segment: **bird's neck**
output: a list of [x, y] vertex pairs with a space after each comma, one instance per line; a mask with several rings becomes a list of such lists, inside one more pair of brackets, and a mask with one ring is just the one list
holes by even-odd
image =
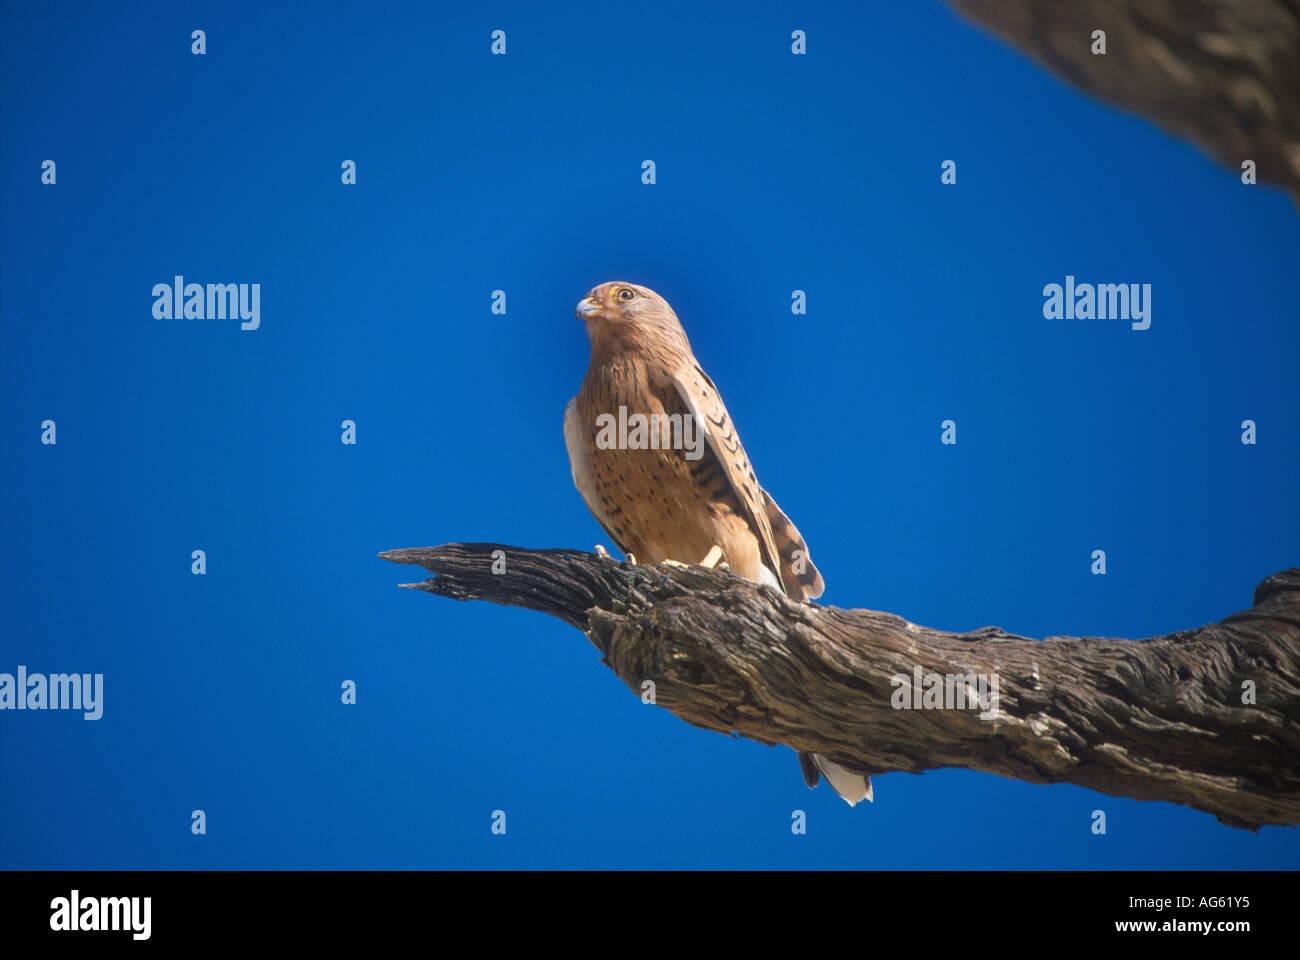
[[673, 370], [692, 357], [690, 345], [679, 325], [662, 330], [644, 329], [627, 324], [602, 324], [589, 330], [591, 342], [591, 366], [632, 371], [649, 367], [657, 367]]

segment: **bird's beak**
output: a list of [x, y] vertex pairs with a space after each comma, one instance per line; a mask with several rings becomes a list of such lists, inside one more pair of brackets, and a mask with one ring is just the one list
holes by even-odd
[[576, 309], [576, 316], [580, 319], [586, 319], [599, 310], [599, 305], [588, 297], [579, 303]]

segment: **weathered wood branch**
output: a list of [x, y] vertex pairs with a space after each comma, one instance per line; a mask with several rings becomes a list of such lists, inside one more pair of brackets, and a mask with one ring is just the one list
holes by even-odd
[[[960, 0], [948, 0], [954, 8], [1018, 48], [1054, 74], [1106, 102], [1147, 117], [1172, 135], [1189, 138], [1240, 177], [1242, 161], [1255, 160], [1259, 181], [1284, 185], [1300, 205], [1300, 0]], [[1094, 30], [1106, 31], [1106, 54], [1093, 54], [1091, 35]]]
[[[546, 612], [585, 632], [610, 668], [638, 695], [645, 680], [655, 681], [657, 703], [698, 727], [815, 752], [871, 773], [962, 767], [1035, 783], [1073, 783], [1115, 796], [1186, 804], [1239, 828], [1300, 822], [1300, 567], [1271, 576], [1256, 588], [1253, 607], [1209, 625], [1144, 640], [1050, 637], [1038, 642], [991, 627], [959, 634], [919, 626], [889, 613], [801, 604], [721, 570], [630, 566], [586, 552], [535, 550], [492, 544], [450, 544], [439, 547], [388, 551], [381, 558], [423, 566], [437, 577], [407, 586], [459, 600], [478, 599]], [[895, 709], [893, 677], [914, 677], [918, 666], [922, 674], [987, 676], [999, 680], [996, 716], [982, 720], [978, 709]], [[504, 551], [506, 572], [493, 573], [493, 551]], [[1252, 684], [1257, 702], [1242, 696]]]

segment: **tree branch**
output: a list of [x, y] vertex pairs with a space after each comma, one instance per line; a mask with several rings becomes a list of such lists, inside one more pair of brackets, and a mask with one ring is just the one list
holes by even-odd
[[[1187, 137], [1240, 177], [1242, 161], [1255, 160], [1259, 181], [1283, 185], [1300, 205], [1300, 3], [1295, 0], [1186, 0], [1174, 3], [1145, 0], [949, 0], [951, 5], [1074, 86], [1110, 104], [1147, 117], [1174, 136]], [[1092, 31], [1106, 32], [1106, 54], [1092, 53]]]
[[[1300, 567], [1271, 576], [1256, 588], [1253, 607], [1213, 624], [1145, 640], [1051, 637], [1039, 642], [990, 627], [958, 634], [921, 627], [889, 613], [802, 604], [726, 572], [693, 567], [632, 567], [592, 554], [567, 550], [535, 550], [492, 544], [450, 544], [381, 553], [386, 560], [423, 566], [437, 577], [405, 586], [460, 600], [477, 599], [546, 612], [585, 632], [611, 669], [638, 695], [645, 680], [654, 681], [656, 703], [698, 727], [827, 755], [838, 762], [873, 773], [961, 767], [1036, 783], [1072, 783], [1112, 795], [1185, 804], [1238, 827], [1300, 824]], [[894, 702], [920, 669], [921, 674], [997, 677], [997, 716], [984, 720], [977, 709], [896, 709]], [[493, 573], [493, 551], [504, 551], [505, 572]], [[1258, 703], [1242, 703], [1245, 682], [1253, 684]]]

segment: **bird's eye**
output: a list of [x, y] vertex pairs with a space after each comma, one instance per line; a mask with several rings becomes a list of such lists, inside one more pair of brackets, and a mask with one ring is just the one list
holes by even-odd
[[617, 292], [618, 299], [625, 302], [633, 299], [636, 295], [634, 291], [628, 288], [622, 288]]

